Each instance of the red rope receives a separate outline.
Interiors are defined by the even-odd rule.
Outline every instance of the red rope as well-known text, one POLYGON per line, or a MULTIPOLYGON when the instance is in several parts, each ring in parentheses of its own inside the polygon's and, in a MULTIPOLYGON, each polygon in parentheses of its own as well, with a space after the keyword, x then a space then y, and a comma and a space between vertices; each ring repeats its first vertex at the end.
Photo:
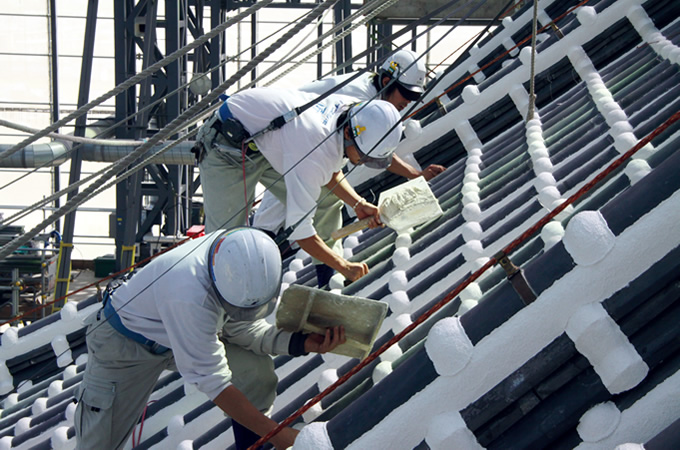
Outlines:
POLYGON ((147 403, 144 409, 139 425, 139 432, 135 440, 135 430, 136 432, 137 425, 135 425, 135 429, 133 429, 132 440, 132 446, 135 447, 140 444, 141 444, 141 438, 144 424, 145 418, 147 412, 148 406, 156 402, 156 400, 152 400, 147 403))
MULTIPOLYGON (((370 363, 430 317, 453 299, 466 287, 481 276, 487 270, 497 263, 495 256, 475 272, 429 310, 419 317, 401 332, 392 338, 373 353, 359 363, 325 390, 311 399, 302 407, 282 422, 273 430, 255 443, 249 450, 253 450, 267 442, 275 435, 318 402, 329 394, 370 363)), ((507 255, 561 212, 580 198, 608 175, 615 170, 634 154, 674 123, 680 119, 680 111, 678 111, 655 130, 616 160, 556 208, 537 222, 502 250, 503 254, 507 255)))

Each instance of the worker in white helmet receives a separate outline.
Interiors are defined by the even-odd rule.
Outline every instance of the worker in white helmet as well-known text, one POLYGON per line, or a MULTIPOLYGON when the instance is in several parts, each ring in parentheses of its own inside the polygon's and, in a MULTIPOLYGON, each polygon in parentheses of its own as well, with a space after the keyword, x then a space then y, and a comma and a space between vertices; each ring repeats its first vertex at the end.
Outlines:
MULTIPOLYGON (((345 341, 344 329, 340 327, 329 328, 325 335, 293 333, 280 330, 263 319, 273 311, 281 285, 282 269, 279 247, 263 232, 250 227, 220 230, 188 242, 158 257, 116 288, 106 288, 103 308, 90 318, 87 334, 88 359, 82 382, 76 395, 77 405, 74 421, 78 449, 123 449, 142 415, 159 376, 165 369, 178 370, 187 384, 192 385, 205 394, 231 418, 237 449, 245 449, 279 425, 264 414, 272 406, 278 382, 270 354, 302 355, 311 352, 325 353, 345 341)), ((287 448, 293 444, 298 431, 286 427, 271 440, 278 449, 287 448)))
POLYGON ((244 135, 254 135, 268 126, 273 119, 317 99, 317 95, 291 90, 268 88, 255 88, 240 92, 228 98, 217 113, 220 132, 214 133, 216 121, 204 123, 196 139, 204 147, 199 162, 207 230, 244 224, 247 217, 246 205, 252 205, 256 183, 261 182, 286 206, 285 223, 292 232, 289 237, 317 261, 339 272, 353 282, 368 273, 368 266, 362 262, 352 262, 343 258, 341 242, 333 242, 329 235, 342 225, 313 219, 318 200, 320 209, 325 207, 324 201, 333 205, 338 198, 355 210, 359 218, 372 217, 370 227, 382 226, 378 209, 359 196, 344 178, 342 170, 347 158, 353 163, 385 168, 391 164, 393 153, 401 138, 402 130, 399 113, 393 105, 381 100, 357 104, 352 97, 332 95, 320 101, 280 128, 254 137, 258 151, 236 149, 244 135), (322 197, 322 187, 333 193, 322 197), (233 131, 240 126, 243 131, 233 131))
MULTIPOLYGON (((405 49, 397 51, 384 61, 378 73, 366 72, 338 90, 335 93, 354 97, 363 101, 380 98, 392 104, 401 112, 410 102, 417 100, 423 94, 426 75, 425 65, 414 52, 405 49)), ((253 225, 276 235, 284 225, 285 207, 271 192, 265 192, 261 202, 253 217, 253 225)), ((421 176, 428 180, 443 172, 446 167, 436 164, 432 164, 422 170, 394 154, 390 166, 384 169, 409 179, 421 176)), ((326 78, 303 85, 299 90, 320 95, 324 94, 356 74, 350 73, 326 78)), ((335 203, 319 206, 314 220, 336 224, 336 228, 342 227, 342 204, 335 203)), ((334 272, 326 266, 316 264, 317 280, 320 287, 325 286, 334 272)))
MULTIPOLYGON (((424 91, 424 85, 426 78, 426 69, 424 64, 413 51, 404 49, 397 51, 384 61, 378 73, 366 72, 335 92, 357 98, 362 101, 378 98, 387 101, 395 106, 398 111, 403 111, 410 102, 418 100, 424 91)), ((442 165, 433 164, 422 170, 415 167, 394 154, 391 165, 385 169, 409 179, 423 176, 427 181, 446 170, 442 165)), ((312 82, 300 87, 299 90, 320 95, 329 91, 355 74, 349 73, 312 82)))

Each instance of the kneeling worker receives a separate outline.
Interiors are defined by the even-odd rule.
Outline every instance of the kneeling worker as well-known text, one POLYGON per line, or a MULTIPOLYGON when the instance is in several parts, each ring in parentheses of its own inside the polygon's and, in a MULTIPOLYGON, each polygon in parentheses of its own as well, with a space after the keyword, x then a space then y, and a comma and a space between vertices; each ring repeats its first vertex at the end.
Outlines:
MULTIPOLYGON (((166 369, 179 371, 185 382, 195 386, 231 417, 237 449, 246 448, 276 427, 277 423, 264 414, 273 403, 278 382, 270 354, 302 355, 311 352, 326 353, 346 341, 343 327, 328 328, 325 335, 284 332, 263 319, 272 312, 281 286, 282 267, 279 248, 265 233, 253 228, 237 228, 227 231, 219 230, 186 243, 158 257, 129 279, 104 295, 104 307, 90 318, 87 334, 88 360, 83 380, 76 396, 78 404, 74 418, 78 449, 122 449, 142 414, 159 376, 166 369)), ((287 448, 293 444, 298 431, 286 427, 270 441, 278 448, 287 448)))

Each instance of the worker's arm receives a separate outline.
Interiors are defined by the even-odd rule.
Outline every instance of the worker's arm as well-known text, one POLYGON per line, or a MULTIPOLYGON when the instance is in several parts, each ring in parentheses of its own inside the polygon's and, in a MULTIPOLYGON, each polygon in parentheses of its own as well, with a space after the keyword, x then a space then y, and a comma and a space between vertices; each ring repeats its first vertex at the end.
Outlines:
MULTIPOLYGON (((279 425, 276 422, 266 416, 253 405, 238 388, 230 384, 213 400, 215 404, 234 420, 238 422, 260 436, 265 436, 279 425)), ((325 334, 310 333, 304 341, 304 352, 326 353, 333 350, 338 346, 346 342, 345 330, 343 326, 327 328, 325 334)), ((285 449, 293 445, 299 431, 286 427, 272 437, 270 442, 278 449, 285 449)))
POLYGON ((422 175, 426 180, 430 180, 445 170, 445 167, 440 165, 434 164, 429 165, 426 169, 420 171, 406 162, 395 154, 394 153, 391 165, 387 169, 388 171, 404 177, 408 179, 412 179, 422 175))
POLYGON ((300 247, 311 256, 319 260, 330 267, 334 269, 351 281, 355 281, 368 273, 368 268, 367 264, 360 262, 355 263, 346 260, 332 251, 317 234, 307 238, 301 239, 296 241, 300 247))
POLYGON ((368 225, 370 229, 380 226, 383 226, 379 213, 379 209, 362 198, 353 188, 346 179, 343 173, 339 171, 333 174, 331 181, 325 186, 330 190, 346 204, 355 209, 358 218, 361 219, 372 216, 372 219, 368 225))
MULTIPOLYGON (((277 427, 278 423, 266 416, 256 408, 246 397, 241 391, 231 384, 212 401, 230 417, 260 436, 264 436, 277 427)), ((286 449, 292 446, 299 431, 289 428, 284 428, 272 438, 270 442, 278 449, 286 449)))

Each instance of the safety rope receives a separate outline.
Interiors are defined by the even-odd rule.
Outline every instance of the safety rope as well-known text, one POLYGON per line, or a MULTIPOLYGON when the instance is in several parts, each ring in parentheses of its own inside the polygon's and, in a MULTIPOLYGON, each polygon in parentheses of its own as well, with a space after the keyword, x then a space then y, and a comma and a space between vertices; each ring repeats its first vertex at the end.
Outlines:
POLYGON ((135 426, 133 430, 132 437, 132 446, 133 448, 141 444, 141 440, 143 429, 144 424, 148 408, 150 405, 156 402, 156 400, 152 400, 147 402, 140 420, 139 424, 139 431, 137 435, 135 435, 137 424, 135 426))
POLYGON ((114 163, 108 171, 84 190, 74 196, 62 207, 27 233, 0 248, 0 259, 6 258, 15 250, 26 243, 41 230, 54 221, 65 214, 66 209, 74 209, 88 196, 108 180, 119 173, 123 168, 143 154, 155 144, 175 133, 182 128, 185 122, 191 120, 197 113, 202 111, 215 100, 219 97, 220 93, 224 91, 285 43, 302 28, 320 15, 337 0, 327 0, 318 6, 302 21, 286 33, 268 48, 225 81, 200 101, 186 110, 134 151, 114 163))
MULTIPOLYGON (((316 49, 308 55, 297 64, 289 68, 275 77, 275 78, 268 82, 267 85, 271 85, 289 73, 303 63, 314 56, 318 55, 331 45, 340 40, 343 39, 358 27, 363 25, 385 9, 400 1, 398 0, 389 0, 382 3, 380 2, 372 2, 367 5, 379 5, 373 11, 366 13, 366 17, 358 22, 352 25, 347 29, 337 35, 335 39, 327 43, 316 49)), ((313 43, 307 46, 308 49, 313 43)))
MULTIPOLYGON (((430 105, 438 101, 442 97, 458 87, 465 82, 469 80, 477 74, 494 64, 531 39, 532 35, 529 35, 509 49, 503 52, 493 59, 475 71, 459 80, 439 95, 432 99, 416 110, 407 114, 406 118, 410 118, 430 105)), ((591 0, 582 0, 582 1, 568 10, 539 29, 537 33, 543 32, 546 29, 552 27, 555 23, 563 18, 567 15, 589 2, 591 0)))
MULTIPOLYGON (((58 133, 51 133, 53 132, 47 134, 47 136, 55 139, 69 141, 78 143, 93 144, 116 146, 131 146, 140 145, 144 142, 140 140, 130 140, 118 139, 114 140, 108 139, 100 139, 83 137, 71 135, 66 135, 58 133)), ((40 130, 23 125, 14 123, 4 119, 0 119, 0 126, 5 126, 5 127, 29 133, 38 133, 40 130)))
MULTIPOLYGON (((498 259, 494 256, 447 295, 400 332, 390 339, 374 352, 360 362, 339 379, 313 398, 283 421, 274 429, 251 446, 248 450, 253 450, 264 444, 317 403, 323 399, 399 341, 457 296, 465 288, 498 262, 498 259)), ((579 199, 630 158, 638 151, 673 124, 680 119, 680 111, 678 111, 643 139, 613 162, 552 211, 547 214, 506 246, 500 253, 505 256, 509 255, 517 247, 542 228, 556 216, 579 199)))
MULTIPOLYGON (((0 226, 0 230, 4 228, 19 219, 39 209, 44 205, 76 189, 83 184, 105 173, 111 166, 111 164, 90 175, 47 197, 43 198, 37 202, 5 219, 0 226)), ((190 84, 190 82, 182 85, 135 112, 120 120, 103 131, 98 134, 105 134, 113 130, 120 125, 150 109, 170 96, 178 92, 190 84)), ((226 64, 232 61, 258 44, 270 38, 292 24, 290 22, 279 30, 273 32, 259 41, 255 44, 243 50, 235 56, 228 58, 221 62, 215 67, 210 69, 207 73, 211 73, 226 64)), ((214 111, 214 109, 199 114, 192 120, 187 122, 178 132, 192 126, 206 117, 214 111)), ((1 190, 22 179, 30 174, 26 174, 0 187, 1 190)), ((179 142, 183 141, 196 134, 195 130, 188 135, 184 136, 179 142)), ((75 146, 64 154, 65 157, 76 150, 79 146, 75 146)), ((154 157, 163 153, 169 149, 166 147, 154 154, 154 157)), ((46 166, 52 161, 47 161, 32 172, 46 166)), ((142 163, 134 167, 139 170, 146 164, 142 163)), ((64 135, 50 133, 50 136, 62 136, 64 135)), ((102 143, 103 140, 97 139, 95 143, 102 143)), ((250 87, 256 80, 245 87, 250 87)), ((149 157, 144 161, 149 161, 149 157)), ((171 148, 175 146, 171 144, 171 148)))
POLYGON ((537 25, 538 5, 538 0, 534 0, 533 9, 532 27, 531 46, 530 84, 529 102, 528 111, 526 119, 527 122, 534 118, 535 103, 536 99, 535 92, 535 68, 536 46, 537 25))
POLYGON ((179 49, 120 84, 110 91, 81 107, 77 110, 42 130, 38 133, 31 136, 0 154, 0 160, 20 150, 29 144, 45 136, 49 133, 55 131, 69 122, 85 114, 91 109, 108 99, 117 95, 152 75, 158 70, 168 65, 182 57, 187 53, 202 45, 209 40, 217 36, 232 25, 239 22, 244 18, 273 2, 275 0, 262 0, 257 2, 253 5, 197 39, 191 43, 179 49))

